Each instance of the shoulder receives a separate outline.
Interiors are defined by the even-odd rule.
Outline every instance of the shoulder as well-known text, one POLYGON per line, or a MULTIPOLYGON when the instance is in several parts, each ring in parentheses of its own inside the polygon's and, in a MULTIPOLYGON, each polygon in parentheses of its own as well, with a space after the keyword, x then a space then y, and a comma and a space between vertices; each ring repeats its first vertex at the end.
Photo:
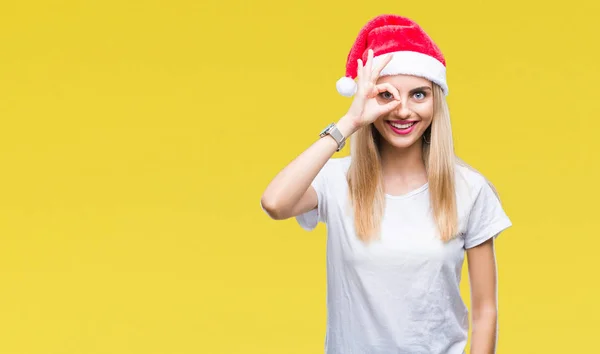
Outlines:
POLYGON ((499 196, 493 184, 480 172, 460 160, 456 166, 455 172, 457 176, 456 181, 457 201, 462 224, 464 228, 465 242, 465 248, 468 249, 480 244, 491 237, 497 237, 500 232, 513 225, 504 210, 499 196))
POLYGON ((471 200, 475 199, 483 191, 492 191, 493 194, 496 194, 495 188, 483 174, 467 164, 463 162, 457 162, 455 165, 455 174, 456 176, 455 181, 457 194, 461 197, 465 197, 471 200))
POLYGON ((351 159, 350 155, 345 157, 333 157, 328 160, 321 171, 325 172, 327 174, 346 174, 351 164, 351 159))
POLYGON ((344 180, 347 174, 346 173, 350 165, 350 157, 331 157, 324 165, 318 173, 312 184, 312 185, 317 191, 322 190, 329 188, 328 185, 336 185, 340 183, 340 181, 344 180))
POLYGON ((467 184, 471 187, 480 187, 487 183, 487 180, 483 174, 476 170, 472 167, 466 164, 458 161, 455 165, 455 172, 457 180, 467 184))

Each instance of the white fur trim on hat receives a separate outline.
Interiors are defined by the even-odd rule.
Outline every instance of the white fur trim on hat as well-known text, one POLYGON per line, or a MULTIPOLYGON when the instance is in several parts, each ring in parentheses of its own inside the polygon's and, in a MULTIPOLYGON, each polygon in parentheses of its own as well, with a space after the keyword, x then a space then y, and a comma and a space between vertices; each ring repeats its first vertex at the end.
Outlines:
MULTIPOLYGON (((397 52, 392 52, 393 56, 391 60, 382 71, 380 76, 396 75, 401 74, 418 76, 428 79, 441 87, 445 95, 448 95, 448 86, 446 80, 446 67, 439 61, 431 56, 417 52, 409 51, 401 51, 397 52)), ((374 68, 380 61, 384 59, 385 55, 380 55, 372 59, 374 68)))

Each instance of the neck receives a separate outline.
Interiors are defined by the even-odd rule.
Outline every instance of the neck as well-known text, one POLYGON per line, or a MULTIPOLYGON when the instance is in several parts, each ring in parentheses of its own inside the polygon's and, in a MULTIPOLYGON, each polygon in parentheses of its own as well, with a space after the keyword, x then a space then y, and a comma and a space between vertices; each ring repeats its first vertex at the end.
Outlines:
POLYGON ((380 153, 384 180, 391 181, 399 181, 411 184, 414 183, 423 183, 427 181, 427 174, 423 157, 423 142, 419 140, 414 144, 407 148, 400 149, 392 146, 384 142, 380 147, 380 153))

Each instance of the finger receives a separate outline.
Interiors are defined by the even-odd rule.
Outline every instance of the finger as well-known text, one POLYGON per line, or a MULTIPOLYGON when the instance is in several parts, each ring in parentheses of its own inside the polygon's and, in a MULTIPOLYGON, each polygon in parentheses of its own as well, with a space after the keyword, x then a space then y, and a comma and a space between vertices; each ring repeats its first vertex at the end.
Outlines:
MULTIPOLYGON (((374 53, 372 49, 369 49, 368 52, 368 57, 367 62, 365 66, 365 69, 368 74, 371 75, 372 69, 372 65, 374 53)), ((370 79, 371 79, 370 75, 369 78, 370 79)))
POLYGON ((381 108, 382 114, 385 114, 391 111, 397 107, 401 104, 401 101, 397 100, 395 100, 382 105, 381 108))
POLYGON ((400 101, 401 99, 400 95, 397 89, 392 85, 388 83, 381 83, 383 84, 376 85, 375 88, 376 89, 378 93, 387 92, 391 93, 396 101, 400 101))
POLYGON ((363 63, 361 59, 358 59, 357 62, 358 62, 357 75, 357 79, 360 80, 362 76, 363 67, 363 63))
POLYGON ((378 79, 382 71, 388 63, 392 60, 393 56, 392 54, 387 54, 380 63, 377 64, 373 70, 372 76, 372 80, 375 81, 378 79))

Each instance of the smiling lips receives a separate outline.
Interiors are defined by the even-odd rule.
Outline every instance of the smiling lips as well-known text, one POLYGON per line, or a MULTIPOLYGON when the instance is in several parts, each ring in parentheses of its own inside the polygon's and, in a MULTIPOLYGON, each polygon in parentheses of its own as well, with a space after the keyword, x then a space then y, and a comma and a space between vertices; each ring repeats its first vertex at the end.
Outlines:
POLYGON ((400 135, 406 135, 410 133, 419 122, 417 121, 406 121, 401 123, 401 121, 387 121, 386 123, 388 124, 393 132, 400 135))

